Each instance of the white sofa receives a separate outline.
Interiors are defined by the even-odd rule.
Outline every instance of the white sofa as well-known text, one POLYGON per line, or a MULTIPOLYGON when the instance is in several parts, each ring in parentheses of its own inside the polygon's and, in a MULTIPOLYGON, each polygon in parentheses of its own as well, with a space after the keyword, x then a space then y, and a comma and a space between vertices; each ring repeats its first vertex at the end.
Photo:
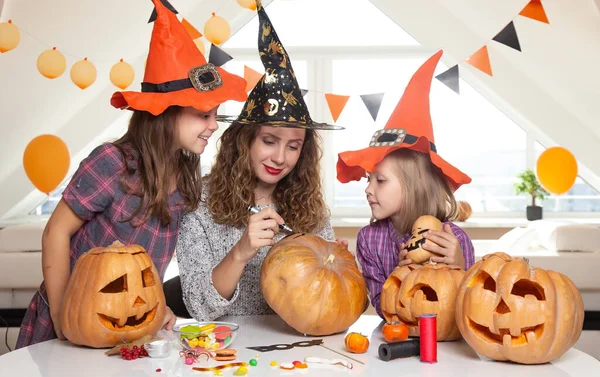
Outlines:
MULTIPOLYGON (((0 316, 6 316, 10 313, 14 313, 13 309, 26 309, 43 279, 41 264, 41 236, 46 224, 46 220, 30 223, 10 226, 0 229, 0 316)), ((7 331, 4 323, 0 319, 0 355, 8 351, 4 342, 6 330, 8 333, 8 341, 10 348, 14 349, 19 327, 13 323, 7 331)))

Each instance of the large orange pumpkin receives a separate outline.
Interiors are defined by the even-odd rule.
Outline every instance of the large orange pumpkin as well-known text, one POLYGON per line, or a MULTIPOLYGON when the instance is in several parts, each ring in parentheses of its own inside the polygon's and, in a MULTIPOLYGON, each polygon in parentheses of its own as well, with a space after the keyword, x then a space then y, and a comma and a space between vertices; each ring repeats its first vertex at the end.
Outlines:
POLYGON ((380 301, 382 313, 387 322, 401 321, 408 326, 410 337, 419 337, 419 315, 424 314, 437 314, 436 323, 437 341, 452 341, 460 338, 460 333, 456 325, 455 316, 455 301, 458 287, 465 274, 464 270, 457 266, 438 263, 428 263, 424 265, 414 264, 396 267, 392 272, 383 285, 380 301))
POLYGON ((317 235, 309 234, 293 234, 276 243, 269 251, 262 264, 260 282, 264 297, 269 306, 289 325, 300 333, 314 336, 329 335, 347 330, 360 316, 364 311, 368 302, 366 284, 353 255, 343 246, 337 243, 328 241, 317 235))
POLYGON ((79 257, 74 267, 64 296, 61 319, 61 328, 65 337, 75 344, 98 348, 112 347, 120 343, 130 342, 149 334, 154 335, 161 327, 166 311, 165 298, 158 272, 144 248, 138 245, 125 246, 117 241, 106 248, 102 247, 94 248, 79 257))
POLYGON ((559 273, 531 267, 521 258, 513 258, 505 253, 498 252, 485 256, 468 270, 459 290, 456 302, 456 318, 459 329, 467 343, 477 352, 489 358, 497 360, 508 360, 525 364, 537 364, 551 361, 559 357, 577 342, 583 327, 584 308, 581 294, 569 278, 559 273))

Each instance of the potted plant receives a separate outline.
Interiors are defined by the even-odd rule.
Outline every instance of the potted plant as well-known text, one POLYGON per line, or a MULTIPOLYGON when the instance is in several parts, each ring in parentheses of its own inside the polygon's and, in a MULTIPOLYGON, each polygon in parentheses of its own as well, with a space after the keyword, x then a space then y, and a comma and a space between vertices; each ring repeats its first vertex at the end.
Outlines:
POLYGON ((549 193, 545 190, 542 187, 539 183, 535 174, 532 170, 526 168, 526 170, 518 174, 519 182, 516 183, 514 187, 517 194, 526 194, 531 196, 531 205, 528 205, 526 209, 526 216, 529 221, 542 219, 542 207, 536 205, 536 198, 544 200, 549 193))

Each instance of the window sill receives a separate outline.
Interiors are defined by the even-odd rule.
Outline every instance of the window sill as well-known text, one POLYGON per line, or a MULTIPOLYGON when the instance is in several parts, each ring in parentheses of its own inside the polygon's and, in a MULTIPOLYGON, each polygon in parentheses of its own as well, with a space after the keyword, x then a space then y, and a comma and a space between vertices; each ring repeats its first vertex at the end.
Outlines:
MULTIPOLYGON (((480 217, 474 217, 462 222, 454 222, 455 224, 464 229, 475 228, 507 228, 511 229, 517 227, 525 227, 532 221, 528 221, 525 217, 521 218, 510 218, 492 217, 488 218, 480 217)), ((361 228, 369 224, 370 218, 352 217, 332 217, 331 222, 332 226, 338 228, 361 228)), ((583 224, 600 225, 600 218, 584 217, 575 217, 571 218, 567 217, 547 217, 543 220, 562 222, 569 222, 583 224)))

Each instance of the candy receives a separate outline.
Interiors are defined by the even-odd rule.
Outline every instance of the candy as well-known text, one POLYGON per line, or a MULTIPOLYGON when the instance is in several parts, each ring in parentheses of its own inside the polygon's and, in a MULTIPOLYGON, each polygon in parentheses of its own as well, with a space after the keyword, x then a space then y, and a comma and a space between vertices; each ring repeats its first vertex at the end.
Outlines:
POLYGON ((280 369, 287 370, 293 370, 295 367, 295 365, 291 363, 284 363, 280 364, 280 369))
POLYGON ((296 366, 296 365, 301 363, 301 361, 296 360, 291 363, 295 366, 296 366))
POLYGON ((275 361, 271 361, 270 364, 270 366, 277 366, 277 362, 275 361))
POLYGON ((295 364, 295 368, 300 369, 304 369, 308 368, 307 364, 305 363, 297 363, 299 364, 295 364))
POLYGON ((185 362, 186 365, 192 365, 194 362, 193 358, 189 357, 186 357, 185 362))
POLYGON ((234 370, 233 375, 240 376, 246 375, 248 372, 247 368, 243 367, 239 367, 235 372, 234 370))
POLYGON ((227 326, 218 326, 213 329, 213 330, 216 340, 221 341, 225 340, 226 338, 231 336, 231 330, 232 329, 227 326))
POLYGON ((257 364, 257 360, 253 359, 251 359, 250 361, 249 359, 249 364, 252 366, 256 366, 257 364))
POLYGON ((235 362, 233 363, 225 364, 212 367, 193 367, 192 370, 202 372, 213 371, 217 372, 225 368, 247 366, 248 364, 244 362, 235 362))

